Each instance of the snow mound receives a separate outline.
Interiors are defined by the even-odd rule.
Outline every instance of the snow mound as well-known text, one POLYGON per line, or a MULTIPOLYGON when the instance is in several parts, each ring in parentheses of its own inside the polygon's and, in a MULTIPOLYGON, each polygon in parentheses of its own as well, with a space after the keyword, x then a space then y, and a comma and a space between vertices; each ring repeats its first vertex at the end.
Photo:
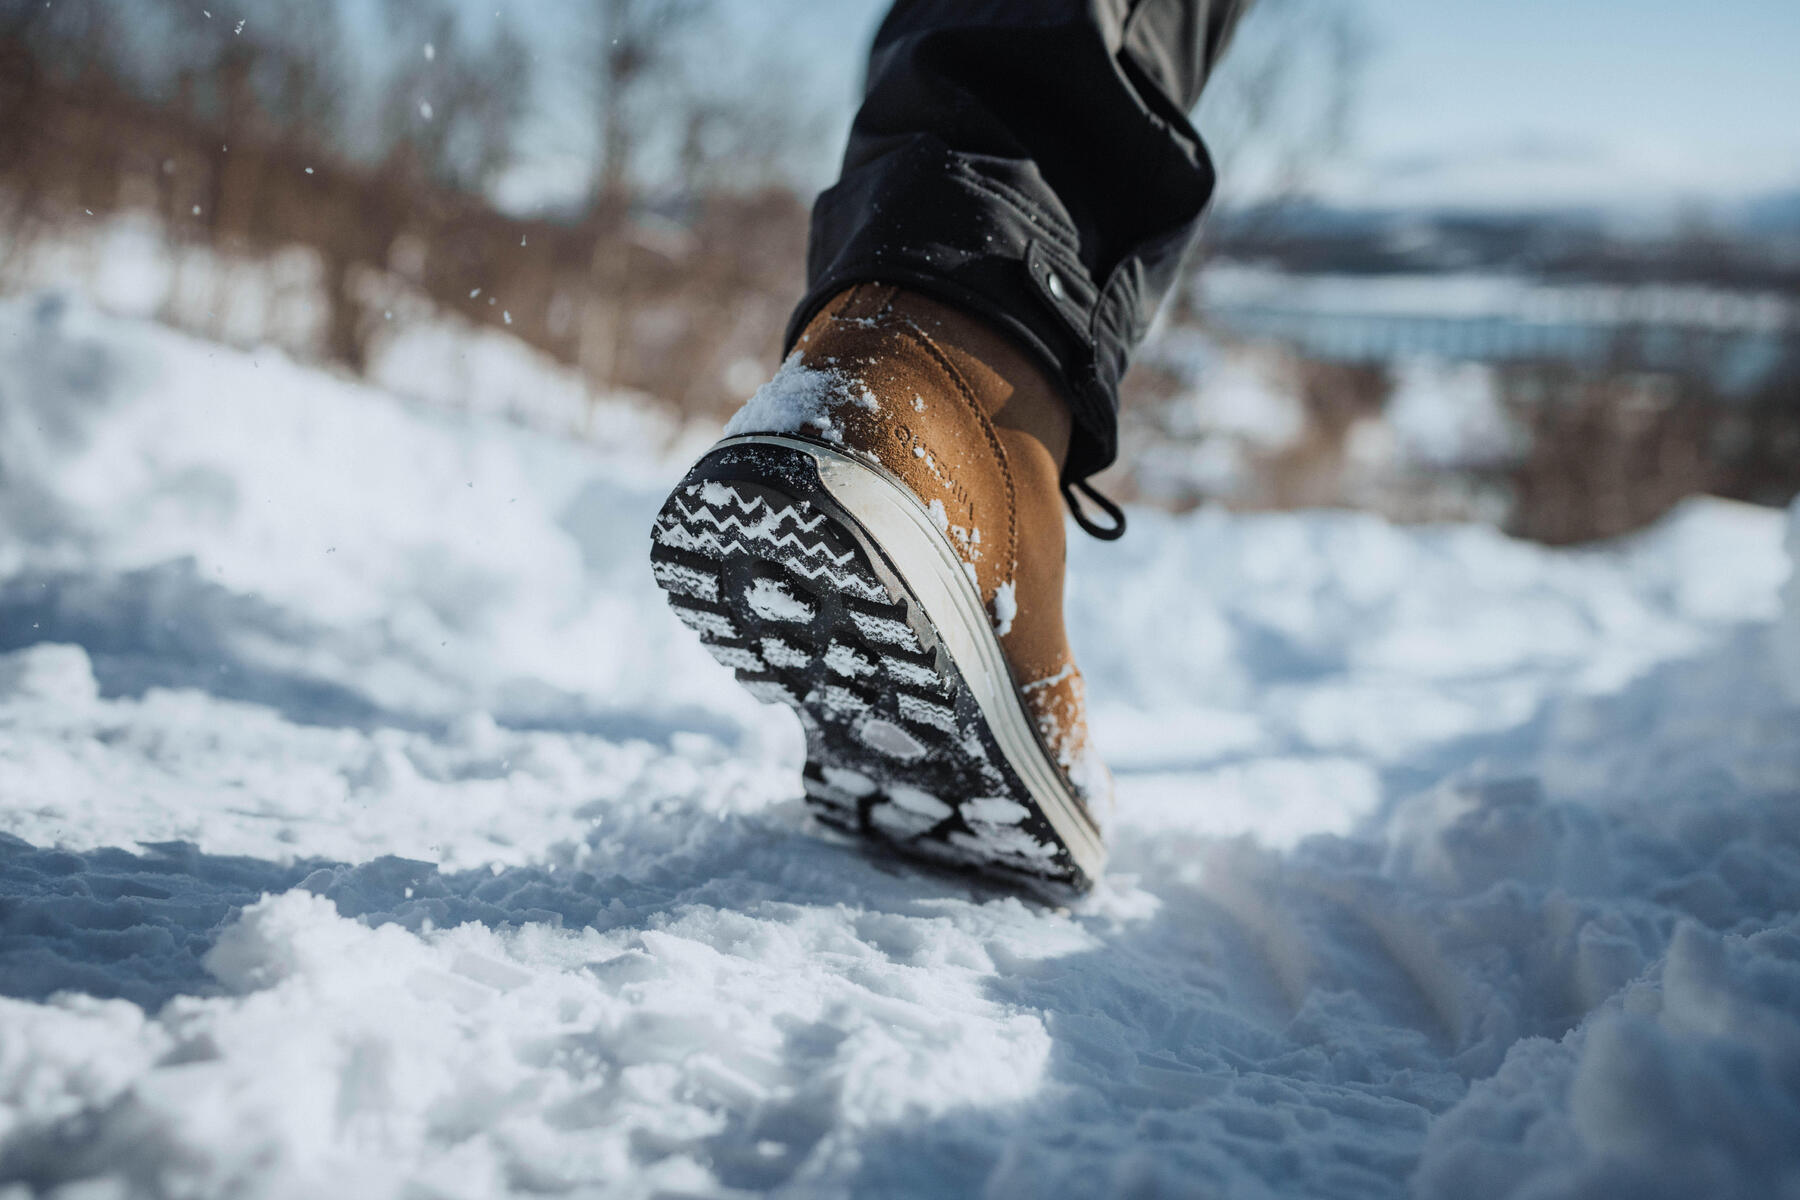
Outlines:
POLYGON ((652 458, 624 417, 617 446, 579 446, 479 416, 449 416, 259 353, 245 356, 47 299, 0 308, 0 1195, 368 1196, 705 1195, 1536 1197, 1787 1195, 1800 1181, 1800 700, 1800 584, 1789 581, 1782 515, 1722 502, 1692 502, 1645 535, 1582 552, 1546 551, 1476 527, 1398 528, 1355 514, 1133 516, 1133 536, 1115 546, 1072 544, 1071 628, 1118 793, 1113 869, 1094 894, 1067 912, 861 852, 805 817, 792 718, 748 699, 666 611, 644 561, 649 518, 686 463, 652 458))
POLYGON ((1574 1031, 1557 1041, 1537 1037, 1515 1044, 1497 1073, 1481 1082, 1430 1131, 1415 1184, 1420 1194, 1482 1199, 1523 1194, 1577 1197, 1763 1197, 1787 1194, 1800 1178, 1800 1146, 1793 1137, 1800 1111, 1800 920, 1790 917, 1750 936, 1722 937, 1693 923, 1682 922, 1658 968, 1620 990, 1574 1031))

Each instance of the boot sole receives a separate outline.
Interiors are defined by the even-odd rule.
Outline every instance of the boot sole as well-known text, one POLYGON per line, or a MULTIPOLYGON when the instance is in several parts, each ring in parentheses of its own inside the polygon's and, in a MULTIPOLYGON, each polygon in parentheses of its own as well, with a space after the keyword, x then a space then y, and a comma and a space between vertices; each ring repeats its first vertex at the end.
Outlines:
POLYGON ((980 597, 954 549, 916 497, 884 469, 805 438, 755 434, 720 442, 700 460, 667 499, 653 527, 652 570, 676 614, 759 701, 792 707, 804 728, 809 755, 802 777, 809 807, 825 823, 924 858, 1031 885, 1084 891, 1099 876, 1106 856, 1099 831, 1045 749, 1024 709, 980 597))

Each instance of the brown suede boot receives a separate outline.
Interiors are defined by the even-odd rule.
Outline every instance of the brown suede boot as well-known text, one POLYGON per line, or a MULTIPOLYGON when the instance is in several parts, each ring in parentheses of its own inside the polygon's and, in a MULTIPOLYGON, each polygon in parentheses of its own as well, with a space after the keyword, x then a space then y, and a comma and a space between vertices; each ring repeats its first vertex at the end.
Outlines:
POLYGON ((922 295, 883 285, 860 285, 838 296, 812 321, 786 365, 729 423, 726 434, 672 493, 653 530, 652 568, 679 615, 756 696, 795 707, 807 732, 807 796, 822 819, 925 855, 1023 878, 1085 888, 1105 862, 1100 822, 1111 808, 1111 779, 1088 749, 1081 678, 1073 663, 1063 623, 1064 523, 1058 480, 1070 437, 1069 411, 1046 375, 1024 352, 980 322, 922 295))

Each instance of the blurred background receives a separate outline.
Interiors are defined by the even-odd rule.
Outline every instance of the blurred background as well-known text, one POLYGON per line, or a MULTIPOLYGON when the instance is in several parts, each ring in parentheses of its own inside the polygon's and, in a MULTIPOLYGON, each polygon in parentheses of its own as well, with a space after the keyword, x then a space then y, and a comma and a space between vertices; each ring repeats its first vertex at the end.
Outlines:
MULTIPOLYGON (((1543 542, 1574 543, 1637 529, 1696 492, 1780 505, 1800 491, 1800 12, 1790 0, 1514 0, 1259 0, 1196 114, 1224 180, 1204 237, 1127 383, 1122 462, 1101 481, 1126 497, 1179 510, 1211 501, 1248 509, 1351 505, 1402 520, 1476 519, 1543 542)), ((274 346, 436 406, 498 412, 532 426, 604 442, 618 426, 595 415, 619 399, 662 411, 670 438, 714 426, 774 368, 783 321, 800 290, 808 204, 834 172, 880 0, 236 0, 0 0, 0 293, 60 292, 233 346, 274 346)))

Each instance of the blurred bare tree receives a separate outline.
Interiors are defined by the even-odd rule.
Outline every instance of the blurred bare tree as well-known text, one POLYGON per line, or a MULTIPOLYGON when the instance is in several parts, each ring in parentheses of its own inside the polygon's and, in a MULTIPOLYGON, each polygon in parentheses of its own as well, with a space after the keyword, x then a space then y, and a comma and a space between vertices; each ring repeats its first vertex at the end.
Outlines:
POLYGON ((293 345, 362 371, 399 326, 390 315, 492 324, 584 371, 599 391, 630 386, 708 412, 729 403, 728 371, 746 358, 772 359, 785 309, 800 285, 805 206, 774 169, 803 123, 783 110, 792 97, 758 82, 782 73, 742 52, 737 74, 703 63, 695 48, 722 37, 723 10, 708 0, 585 0, 545 71, 504 15, 478 24, 457 0, 381 0, 374 6, 246 0, 230 18, 181 0, 0 0, 0 278, 48 237, 92 243, 93 222, 129 212, 152 217, 169 246, 177 279, 161 315, 212 337, 270 338, 271 312, 255 320, 226 295, 230 260, 272 265, 296 249, 316 265, 317 342, 293 345), (593 187, 584 206, 546 218, 518 218, 496 209, 491 190, 518 158, 524 126, 548 119, 542 80, 571 73, 591 104, 593 187), (215 255, 215 266, 189 269, 185 246, 215 255))
POLYGON ((1302 197, 1321 169, 1351 146, 1365 69, 1372 43, 1363 7, 1354 0, 1258 0, 1245 17, 1193 115, 1219 170, 1220 193, 1214 204, 1227 208, 1242 207, 1251 196, 1264 205, 1302 197))
POLYGON ((592 34, 595 44, 591 82, 599 119, 596 191, 602 204, 624 202, 630 193, 643 144, 655 136, 657 120, 669 111, 654 105, 655 94, 680 74, 680 37, 712 12, 711 0, 595 0, 592 34))
POLYGON ((485 46, 475 46, 464 36, 458 9, 411 0, 385 0, 382 11, 388 36, 401 49, 382 86, 380 130, 384 158, 397 158, 435 184, 470 192, 481 192, 508 163, 515 149, 518 129, 529 107, 530 54, 511 27, 501 26, 485 46))

